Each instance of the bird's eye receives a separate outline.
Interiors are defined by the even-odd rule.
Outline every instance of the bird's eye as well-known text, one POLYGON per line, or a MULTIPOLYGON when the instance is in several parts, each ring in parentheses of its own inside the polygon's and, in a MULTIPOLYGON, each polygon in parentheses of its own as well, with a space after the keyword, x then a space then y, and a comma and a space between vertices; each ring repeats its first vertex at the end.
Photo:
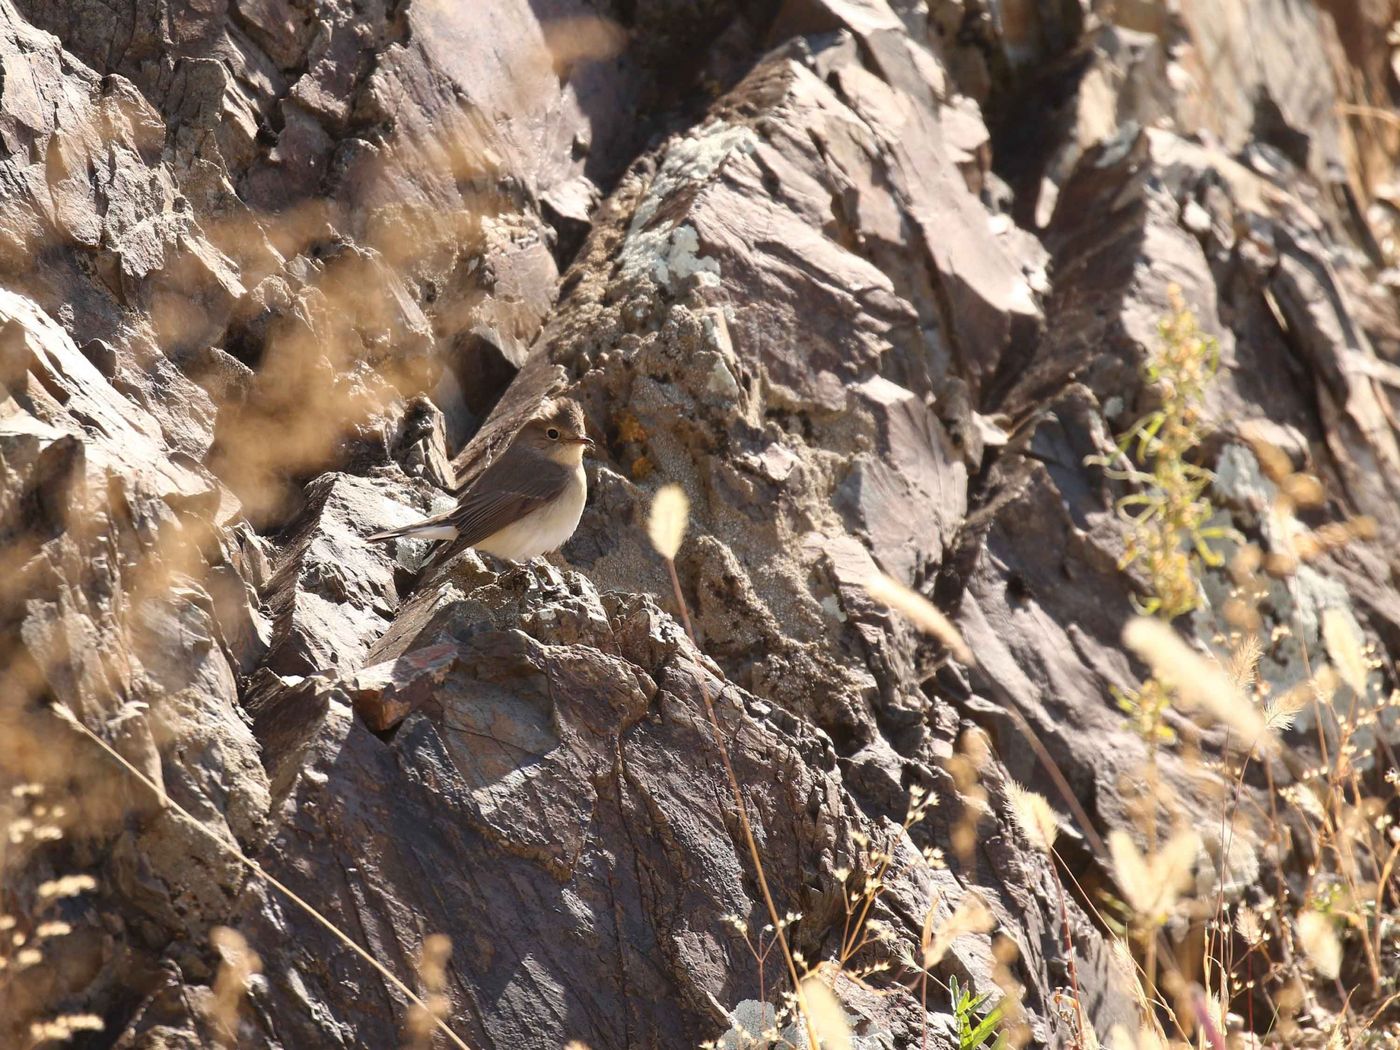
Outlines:
POLYGON ((560 436, 559 429, 551 427, 546 431, 547 437, 551 440, 558 440, 560 436))

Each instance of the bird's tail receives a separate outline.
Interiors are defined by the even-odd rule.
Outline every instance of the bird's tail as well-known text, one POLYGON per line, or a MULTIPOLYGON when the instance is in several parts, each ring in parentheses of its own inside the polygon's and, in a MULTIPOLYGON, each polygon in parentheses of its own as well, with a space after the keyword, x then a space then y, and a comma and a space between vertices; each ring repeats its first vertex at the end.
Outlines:
POLYGON ((368 540, 379 541, 400 538, 414 538, 436 540, 456 538, 458 531, 447 519, 447 515, 440 515, 404 526, 381 531, 367 536, 368 540))

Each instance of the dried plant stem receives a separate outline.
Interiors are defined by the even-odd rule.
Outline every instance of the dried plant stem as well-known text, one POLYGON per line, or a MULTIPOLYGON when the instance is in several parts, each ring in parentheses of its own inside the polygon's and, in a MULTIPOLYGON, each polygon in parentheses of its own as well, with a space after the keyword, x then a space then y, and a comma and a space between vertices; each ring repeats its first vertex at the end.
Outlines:
MULTIPOLYGON (((1160 784, 1157 746, 1155 741, 1149 741, 1147 762, 1145 767, 1147 775, 1147 801, 1148 813, 1146 825, 1147 846, 1149 853, 1156 853, 1158 846, 1158 803, 1160 784)), ((1158 982, 1158 928, 1153 927, 1150 931, 1144 926, 1142 936, 1144 941, 1146 985, 1149 994, 1155 994, 1158 982)))
MULTIPOLYGON (((767 1024, 766 970, 767 950, 758 959, 759 968, 760 1016, 760 1030, 766 1028, 767 1024)), ((775 1006, 775 1020, 777 1010, 775 1006)))
POLYGON ((1085 837, 1098 856, 1106 860, 1109 854, 1106 844, 1098 834, 1088 816, 1079 802, 1059 765, 1049 753, 1021 712, 1009 706, 1008 711, 1023 737, 1032 749, 1081 828, 1085 837))
MULTIPOLYGON (((1375 908, 1378 915, 1382 912, 1385 890, 1389 886, 1394 890, 1391 881, 1394 874, 1397 860, 1400 855, 1400 839, 1398 839, 1386 858, 1381 868, 1375 899, 1375 908)), ((1377 922, 1375 925, 1373 950, 1378 956, 1381 949, 1383 928, 1381 923, 1377 922)))
MULTIPOLYGON (((1229 1006, 1228 981, 1235 974, 1236 964, 1233 953, 1233 940, 1222 933, 1219 946, 1221 958, 1217 958, 1215 943, 1216 930, 1224 930, 1225 892, 1228 865, 1234 840, 1234 819, 1238 812, 1247 768, 1255 750, 1253 744, 1241 761, 1239 770, 1235 778, 1232 791, 1222 803, 1220 828, 1221 858, 1214 913, 1211 922, 1207 922, 1201 979, 1209 987, 1212 961, 1220 972, 1220 989, 1219 1000, 1224 1006, 1229 1006)), ((1222 755, 1229 755, 1231 734, 1228 729, 1222 749, 1222 755)), ((1252 1016, 1252 996, 1248 1005, 1252 1016)), ((1267 758, 1260 763, 1267 766, 1267 758)))
POLYGON ((928 1050, 928 1018, 927 997, 928 975, 926 968, 921 968, 920 975, 920 1002, 921 1024, 921 1050, 928 1050))
MULTIPOLYGON (((848 932, 843 937, 840 964, 843 966, 870 941, 864 935, 865 925, 874 904, 876 895, 867 893, 864 898, 860 912, 852 927, 848 913, 846 928, 848 932)), ((892 860, 892 855, 887 853, 875 875, 873 882, 877 884, 883 883, 892 860)))
MULTIPOLYGON (((730 786, 741 826, 757 879, 795 994, 811 1048, 817 1050, 820 1043, 808 1010, 802 986, 786 936, 784 924, 772 897, 739 782, 733 768, 711 697, 703 679, 699 679, 698 684, 716 745, 730 786)), ((680 612, 683 627, 692 644, 698 646, 673 560, 670 556, 665 558, 673 593, 680 612)))
MULTIPOLYGON (((1270 842, 1274 847, 1274 893, 1277 900, 1282 901, 1287 899, 1283 873, 1286 849, 1281 832, 1282 823, 1278 807, 1279 793, 1271 765, 1267 763, 1261 763, 1266 780, 1269 809, 1268 825, 1270 833, 1270 842)), ((1283 951, 1285 960, 1291 959, 1291 945, 1284 926, 1282 909, 1275 909, 1271 916, 1275 939, 1283 951)))
POLYGON ((1197 1023, 1205 1034, 1211 1050, 1227 1050, 1226 1041, 1210 1013, 1204 991, 1198 986, 1194 986, 1191 990, 1191 999, 1196 1015, 1197 1023))
POLYGON ((1078 1050, 1082 1050, 1086 1047, 1084 1027, 1082 998, 1077 973, 1077 969, 1064 887, 1054 870, 1054 862, 1058 858, 1052 847, 1048 854, 1051 861, 1052 874, 1056 875, 1055 879, 1063 938, 1069 976, 1075 1004, 1075 1015, 1078 1050))
POLYGON ((1362 1024, 1362 1032, 1368 1032, 1374 1030, 1377 1021, 1391 1005, 1400 1000, 1400 993, 1393 993, 1377 1006, 1362 1024))
POLYGON ((95 744, 156 795, 162 806, 171 809, 255 875, 273 887, 366 962, 416 1006, 420 1008, 459 1050, 472 1050, 445 1022, 431 1011, 426 1002, 386 967, 335 925, 319 911, 233 844, 225 840, 200 822, 161 788, 66 708, 55 706, 54 711, 58 718, 95 744))
POLYGON ((1365 105, 1341 103, 1336 105, 1335 109, 1339 114, 1364 117, 1390 124, 1395 127, 1400 127, 1400 116, 1388 110, 1378 107, 1365 105))
MULTIPOLYGON (((1111 870, 1111 862, 1108 847, 1096 830, 1072 790, 1065 775, 1022 714, 1012 706, 1007 711, 1020 732, 1034 752, 1082 829, 1086 839, 1102 864, 1111 870)), ((1173 972, 1180 972, 1169 951, 1160 956, 1173 972)), ((1156 1001, 1174 1020, 1177 1014, 1170 1004, 1156 996, 1156 1001)), ((1153 956, 1157 955, 1157 940, 1163 935, 1159 929, 1151 938, 1153 956)), ((1086 903, 1090 898, 1076 878, 1081 897, 1086 903)), ((1155 986, 1148 986, 1148 995, 1155 995, 1155 986)), ((1073 879, 1067 865, 1065 871, 1073 879)))

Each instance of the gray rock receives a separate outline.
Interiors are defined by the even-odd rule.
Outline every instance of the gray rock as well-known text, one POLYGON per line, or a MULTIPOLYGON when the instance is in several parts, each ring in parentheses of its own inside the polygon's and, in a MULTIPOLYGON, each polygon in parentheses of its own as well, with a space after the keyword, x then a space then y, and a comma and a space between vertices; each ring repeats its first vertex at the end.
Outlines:
MULTIPOLYGON (((767 922, 705 707, 714 702, 780 910, 800 912, 792 942, 813 965, 839 953, 846 885, 867 841, 896 856, 872 916, 886 925, 891 969, 839 988, 857 1047, 957 1044, 946 994, 908 995, 923 925, 975 890, 1013 945, 1034 1043, 1068 1046, 1060 891, 1110 879, 1091 836, 1132 825, 1131 782, 1143 752, 1111 698, 1140 679, 1119 638, 1142 580, 1122 570, 1121 486, 1092 461, 1153 402, 1140 374, 1174 282, 1221 347, 1223 369, 1203 409, 1222 518, 1270 545, 1282 537, 1259 519, 1270 495, 1242 440, 1256 423, 1327 486, 1329 516, 1369 514, 1378 535, 1329 554, 1269 593, 1272 619, 1315 648, 1324 607, 1377 644, 1376 681, 1393 686, 1400 613, 1395 587, 1399 307, 1379 276, 1390 236, 1376 183, 1394 164, 1385 137, 1338 105, 1388 106, 1393 74, 1382 11, 1356 5, 1122 3, 1089 19, 1079 5, 852 0, 447 4, 0 0, 0 769, 72 795, 67 839, 7 861, 6 891, 22 901, 55 872, 92 872, 99 891, 71 906, 72 935, 7 995, 0 1044, 60 1006, 109 1020, 95 1046, 212 1045, 213 924, 236 925, 263 959, 237 1032, 242 1047, 399 1046, 407 1005, 392 984, 229 853, 246 851, 409 984, 424 936, 450 936, 449 1023, 473 1046, 680 1047, 758 1027, 785 980, 773 955, 763 972, 725 915, 767 922), (600 446, 584 520, 557 563, 511 569, 462 550, 363 538, 441 508, 497 455, 542 396, 569 389, 600 446), (1057 867, 1030 849, 1008 811, 1013 779, 1063 802, 1020 734, 1029 724, 1075 791, 1057 867), (954 618, 978 662, 968 669, 864 592, 877 567, 925 593, 954 618), (700 645, 677 626, 668 573, 644 534, 649 500, 663 482, 685 487, 693 512, 677 569, 700 645), (62 703, 158 787, 159 798, 52 717, 62 703), (959 778, 957 752, 975 727, 992 741, 978 789, 959 778), (912 784, 940 794, 924 824, 900 827, 912 784), (953 840, 970 819, 978 841, 960 856, 953 840)), ((1102 930, 1068 895, 1083 1005, 1099 1034, 1137 1017, 1102 930)), ((1247 896, 1265 858, 1246 826, 1227 849, 1209 819, 1197 884, 1247 896)), ((933 975, 997 996, 991 936, 960 937, 933 975)), ((1158 768, 1191 812, 1214 814, 1209 779, 1168 748, 1158 768)), ((1189 628, 1205 642, 1222 629, 1220 576, 1189 628)), ((1297 679, 1301 653, 1279 644, 1262 666, 1271 683, 1297 679)))

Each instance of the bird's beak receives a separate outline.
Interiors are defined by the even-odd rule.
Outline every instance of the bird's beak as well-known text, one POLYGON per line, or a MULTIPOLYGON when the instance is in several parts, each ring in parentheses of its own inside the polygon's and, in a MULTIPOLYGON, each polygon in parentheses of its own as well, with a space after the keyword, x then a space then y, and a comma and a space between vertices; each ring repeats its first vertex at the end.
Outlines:
POLYGON ((597 447, 592 440, 586 436, 582 436, 568 439, 568 443, 582 445, 586 451, 594 451, 597 447))

